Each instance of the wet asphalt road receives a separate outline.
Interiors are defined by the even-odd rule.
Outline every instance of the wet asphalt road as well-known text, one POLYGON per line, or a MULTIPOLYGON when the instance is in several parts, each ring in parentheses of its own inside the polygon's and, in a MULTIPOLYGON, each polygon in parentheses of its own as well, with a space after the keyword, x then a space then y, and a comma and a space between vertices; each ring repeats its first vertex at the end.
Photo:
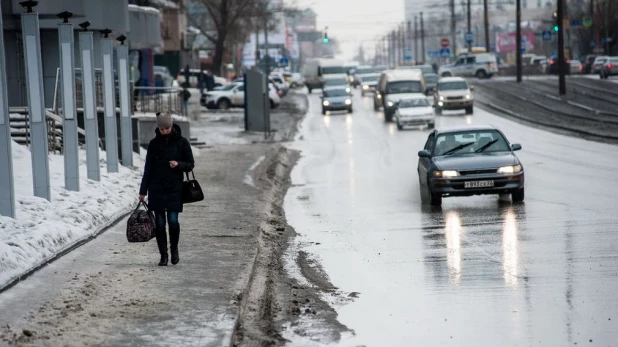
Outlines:
POLYGON ((521 143, 524 149, 517 154, 524 164, 526 175, 526 199, 524 204, 513 204, 493 196, 445 198, 441 208, 433 209, 421 205, 417 172, 417 151, 422 148, 430 131, 423 129, 397 130, 395 124, 384 124, 382 112, 374 112, 371 96, 361 98, 355 90, 353 115, 341 114, 321 116, 319 94, 310 95, 310 109, 301 131, 302 139, 293 146, 303 151, 303 157, 292 175, 294 185, 285 199, 286 217, 298 234, 297 245, 320 261, 333 284, 346 292, 360 292, 359 298, 349 303, 335 303, 340 321, 354 331, 356 335, 342 339, 339 345, 394 346, 618 346, 618 147, 554 134, 509 121, 476 107, 474 115, 466 116, 461 112, 449 112, 437 118, 436 128, 469 124, 492 124, 501 129, 512 143, 521 143))

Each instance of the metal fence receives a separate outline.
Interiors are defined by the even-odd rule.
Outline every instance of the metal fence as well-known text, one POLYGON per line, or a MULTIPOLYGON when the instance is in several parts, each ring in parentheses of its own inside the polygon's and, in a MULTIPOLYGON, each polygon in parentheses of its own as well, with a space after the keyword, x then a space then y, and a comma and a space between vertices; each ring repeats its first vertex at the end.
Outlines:
POLYGON ((135 86, 133 89, 133 111, 144 113, 169 112, 173 114, 180 114, 185 115, 182 103, 181 88, 167 87, 149 87, 135 86))

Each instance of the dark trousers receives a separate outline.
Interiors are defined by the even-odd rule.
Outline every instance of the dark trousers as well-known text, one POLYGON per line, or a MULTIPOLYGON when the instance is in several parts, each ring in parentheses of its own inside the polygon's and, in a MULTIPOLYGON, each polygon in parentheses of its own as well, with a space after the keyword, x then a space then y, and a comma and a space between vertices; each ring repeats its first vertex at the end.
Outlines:
POLYGON ((180 213, 176 212, 163 212, 155 211, 155 223, 157 228, 165 229, 166 223, 166 218, 170 229, 175 229, 180 228, 178 218, 180 213))
POLYGON ((161 254, 167 254, 167 245, 166 222, 169 226, 170 244, 170 249, 177 254, 180 228, 178 219, 179 213, 177 212, 169 212, 155 211, 155 220, 156 230, 155 234, 159 250, 161 254))

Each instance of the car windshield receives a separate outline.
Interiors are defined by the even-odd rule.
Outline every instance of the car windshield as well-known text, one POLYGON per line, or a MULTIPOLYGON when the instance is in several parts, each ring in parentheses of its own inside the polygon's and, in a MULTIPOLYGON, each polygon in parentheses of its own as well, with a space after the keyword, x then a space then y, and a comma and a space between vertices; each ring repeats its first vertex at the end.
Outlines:
POLYGON ((332 66, 330 67, 321 67, 321 70, 323 75, 332 74, 347 74, 348 70, 349 69, 343 66, 332 66))
POLYGON ((453 90, 457 90, 468 89, 468 85, 466 81, 455 81, 453 82, 445 82, 439 83, 438 88, 438 89, 442 91, 453 90))
POLYGON ((324 96, 325 97, 334 97, 349 96, 349 94, 345 89, 341 89, 337 88, 338 89, 331 89, 323 92, 324 96))
POLYGON ((423 99, 419 99, 401 100, 399 103, 399 108, 403 108, 422 107, 426 107, 430 106, 429 101, 425 98, 421 98, 423 99))
POLYGON ((347 79, 343 78, 334 78, 330 79, 326 79, 324 82, 325 87, 336 86, 347 85, 348 83, 347 79))
POLYGON ((399 81, 395 82, 389 82, 388 87, 387 94, 408 93, 422 93, 424 92, 420 81, 399 81))
POLYGON ((425 77, 426 83, 436 84, 438 80, 438 76, 434 74, 430 75, 426 75, 425 77))
POLYGON ((434 155, 437 156, 471 153, 507 151, 510 150, 507 142, 500 132, 493 130, 477 130, 455 133, 449 133, 441 134, 437 137, 434 151, 434 155))
POLYGON ((377 81, 379 77, 377 76, 365 76, 367 77, 362 77, 362 81, 364 82, 377 81))
POLYGON ((357 68, 355 72, 355 74, 360 75, 360 74, 364 74, 373 73, 374 72, 374 68, 357 68))

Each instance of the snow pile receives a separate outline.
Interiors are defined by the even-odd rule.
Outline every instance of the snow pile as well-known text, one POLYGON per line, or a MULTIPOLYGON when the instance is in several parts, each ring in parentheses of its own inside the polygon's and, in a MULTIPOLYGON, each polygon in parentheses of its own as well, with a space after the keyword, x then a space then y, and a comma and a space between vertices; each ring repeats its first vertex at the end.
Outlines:
MULTIPOLYGON (((127 212, 136 205, 141 172, 120 166, 119 173, 107 173, 105 162, 105 152, 100 152, 101 164, 101 182, 92 181, 87 179, 85 151, 80 150, 80 192, 72 192, 64 189, 64 159, 62 155, 50 154, 49 159, 51 194, 51 202, 33 195, 32 170, 30 152, 28 148, 13 142, 12 146, 16 202, 16 219, 0 216, 0 288, 29 270, 47 261, 59 252, 96 233, 127 212)), ((142 168, 143 161, 141 156, 134 154, 134 164, 142 168)))

